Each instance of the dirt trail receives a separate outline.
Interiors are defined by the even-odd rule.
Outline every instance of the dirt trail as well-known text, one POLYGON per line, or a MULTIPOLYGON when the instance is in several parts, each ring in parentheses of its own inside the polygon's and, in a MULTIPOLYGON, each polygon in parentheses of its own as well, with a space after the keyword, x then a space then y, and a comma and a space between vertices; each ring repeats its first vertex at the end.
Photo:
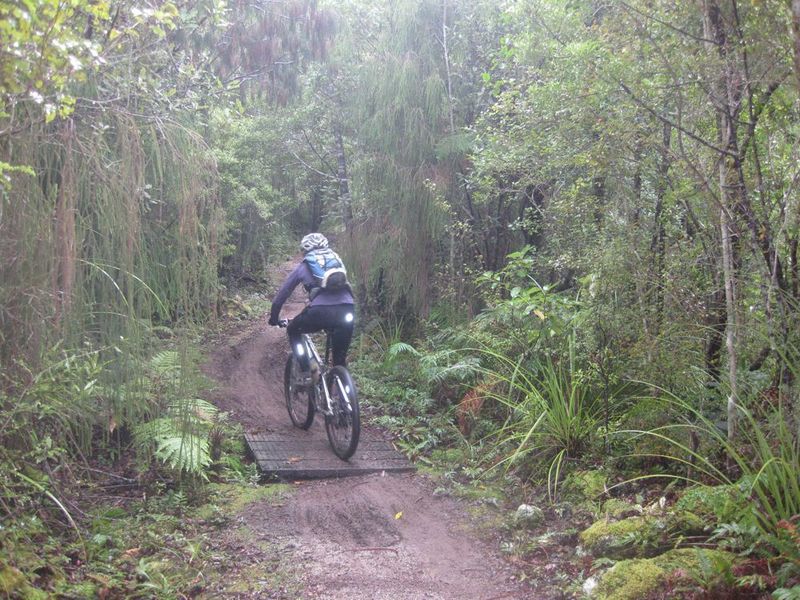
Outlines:
MULTIPOLYGON (((470 520, 463 505, 451 498, 433 495, 433 484, 422 475, 389 474, 300 483, 282 506, 271 506, 268 502, 253 506, 240 518, 251 533, 253 546, 266 544, 282 549, 283 562, 295 565, 302 580, 301 599, 356 600, 468 599, 483 600, 518 599, 536 597, 514 579, 514 571, 486 543, 470 534, 466 525, 470 520)), ((288 347, 283 330, 266 326, 265 320, 240 332, 214 352, 208 372, 221 383, 217 403, 241 422, 247 431, 292 431, 283 400, 282 371, 288 347)), ((291 315, 302 310, 302 299, 297 292, 283 311, 291 315)), ((315 421, 316 435, 325 436, 323 428, 315 421)), ((236 597, 277 597, 270 593, 236 597)))

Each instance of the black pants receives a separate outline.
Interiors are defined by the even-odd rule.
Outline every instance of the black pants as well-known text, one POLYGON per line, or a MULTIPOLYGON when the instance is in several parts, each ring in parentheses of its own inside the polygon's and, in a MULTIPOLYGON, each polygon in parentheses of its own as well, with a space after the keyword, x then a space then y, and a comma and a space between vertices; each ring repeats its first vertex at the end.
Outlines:
POLYGON ((297 356, 297 348, 301 341, 301 333, 312 333, 327 329, 332 331, 332 357, 334 365, 346 366, 346 356, 351 342, 354 325, 354 306, 350 304, 339 304, 339 305, 307 307, 291 321, 287 328, 291 348, 298 360, 303 371, 309 370, 309 357, 305 355, 297 356))

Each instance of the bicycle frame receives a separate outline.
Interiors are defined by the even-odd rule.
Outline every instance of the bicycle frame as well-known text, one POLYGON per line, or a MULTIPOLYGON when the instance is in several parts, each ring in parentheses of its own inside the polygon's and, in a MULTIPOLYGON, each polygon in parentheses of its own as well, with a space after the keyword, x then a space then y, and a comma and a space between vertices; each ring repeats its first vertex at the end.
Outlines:
POLYGON ((332 415, 331 404, 331 397, 326 376, 328 369, 328 364, 331 348, 331 336, 330 332, 326 332, 326 338, 325 361, 322 360, 312 339, 310 334, 302 334, 303 343, 310 360, 315 360, 319 366, 320 370, 320 378, 321 388, 324 394, 324 406, 316 406, 324 414, 332 415))

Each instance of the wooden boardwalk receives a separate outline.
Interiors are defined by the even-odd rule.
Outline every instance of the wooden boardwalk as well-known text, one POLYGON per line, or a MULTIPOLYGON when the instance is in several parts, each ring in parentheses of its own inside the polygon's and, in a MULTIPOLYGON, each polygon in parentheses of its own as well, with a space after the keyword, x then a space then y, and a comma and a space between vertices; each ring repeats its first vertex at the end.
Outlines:
POLYGON ((390 441, 375 434, 363 432, 356 452, 349 461, 343 461, 335 456, 324 433, 315 427, 308 431, 296 429, 290 433, 282 432, 270 432, 244 435, 251 453, 255 459, 264 480, 277 479, 286 480, 342 477, 381 472, 409 472, 415 469, 408 459, 395 449, 390 441))

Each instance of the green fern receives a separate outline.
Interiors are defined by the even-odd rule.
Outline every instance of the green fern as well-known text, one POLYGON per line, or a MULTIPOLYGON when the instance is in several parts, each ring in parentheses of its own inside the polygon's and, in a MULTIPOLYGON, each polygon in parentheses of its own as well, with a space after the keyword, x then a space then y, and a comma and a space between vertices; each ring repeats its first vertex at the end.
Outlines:
POLYGON ((776 589, 771 596, 777 600, 800 600, 800 584, 791 588, 782 588, 776 589))
POLYGON ((420 361, 420 368, 423 379, 430 384, 439 385, 448 382, 457 382, 461 383, 472 379, 481 372, 480 359, 473 357, 466 357, 454 363, 448 364, 455 351, 447 350, 424 355, 420 361))
POLYGON ((180 354, 175 351, 161 351, 154 355, 150 361, 150 366, 156 375, 164 376, 167 375, 176 375, 180 373, 182 365, 180 354))
POLYGON ((200 425, 210 425, 216 418, 219 412, 216 406, 205 400, 197 398, 192 399, 183 399, 171 402, 167 410, 167 415, 175 419, 183 419, 185 424, 200 425))
POLYGON ((208 437, 208 431, 213 423, 213 419, 217 411, 211 404, 198 399, 175 402, 171 405, 167 416, 142 424, 134 429, 134 439, 138 448, 143 451, 152 451, 156 458, 170 468, 180 472, 206 477, 204 471, 212 462, 208 437))
POLYGON ((178 436, 163 437, 158 440, 158 447, 155 452, 156 457, 171 468, 179 471, 193 474, 197 474, 206 479, 204 471, 212 462, 209 449, 208 439, 192 434, 185 434, 178 436))
POLYGON ((409 355, 416 358, 420 357, 421 353, 408 343, 402 342, 396 342, 389 346, 384 357, 386 362, 391 362, 403 355, 409 355))

